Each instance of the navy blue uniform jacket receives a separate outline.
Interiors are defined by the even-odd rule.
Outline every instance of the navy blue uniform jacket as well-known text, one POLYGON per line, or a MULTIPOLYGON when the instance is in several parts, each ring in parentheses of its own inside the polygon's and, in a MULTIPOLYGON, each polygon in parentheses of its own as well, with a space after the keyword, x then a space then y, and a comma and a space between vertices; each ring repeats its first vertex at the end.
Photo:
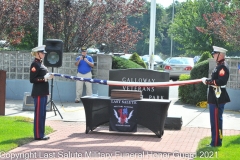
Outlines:
POLYGON ((49 95, 49 85, 48 81, 46 82, 45 83, 44 75, 48 72, 47 67, 44 66, 41 60, 35 58, 30 67, 30 83, 33 83, 32 91, 31 96, 33 97, 40 96, 44 96, 49 95))
MULTIPOLYGON (((222 62, 218 64, 217 65, 213 71, 211 77, 211 81, 212 85, 219 86, 224 86, 226 85, 229 78, 229 70, 225 64, 224 60, 223 62, 222 62)), ((226 90, 226 88, 221 88, 221 94, 219 98, 218 99, 218 103, 220 104, 230 102, 230 99, 228 94, 226 90)), ((215 88, 211 86, 209 86, 208 101, 209 104, 216 104, 216 100, 214 88, 215 90, 215 88)))

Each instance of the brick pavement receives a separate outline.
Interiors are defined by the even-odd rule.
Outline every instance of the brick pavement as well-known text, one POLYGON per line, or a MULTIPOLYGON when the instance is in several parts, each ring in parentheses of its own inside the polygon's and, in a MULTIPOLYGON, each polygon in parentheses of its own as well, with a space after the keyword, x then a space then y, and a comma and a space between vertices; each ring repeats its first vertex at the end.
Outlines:
MULTIPOLYGON (((47 120, 46 123, 56 131, 50 134, 50 140, 46 141, 34 141, 14 149, 7 153, 5 156, 22 156, 14 159, 25 159, 29 156, 29 159, 72 159, 70 160, 79 159, 88 159, 92 160, 97 159, 106 159, 117 160, 122 159, 126 160, 131 159, 135 160, 144 159, 151 159, 149 160, 158 159, 193 159, 188 157, 194 156, 200 139, 210 135, 210 128, 184 127, 180 130, 165 130, 162 138, 158 138, 155 134, 146 128, 140 127, 138 128, 138 132, 134 133, 129 133, 109 132, 107 126, 100 126, 92 132, 85 134, 85 122, 66 122, 55 120, 47 120)), ((240 134, 240 130, 224 130, 224 135, 233 135, 240 134)), ((11 159, 10 157, 5 159, 11 159)))

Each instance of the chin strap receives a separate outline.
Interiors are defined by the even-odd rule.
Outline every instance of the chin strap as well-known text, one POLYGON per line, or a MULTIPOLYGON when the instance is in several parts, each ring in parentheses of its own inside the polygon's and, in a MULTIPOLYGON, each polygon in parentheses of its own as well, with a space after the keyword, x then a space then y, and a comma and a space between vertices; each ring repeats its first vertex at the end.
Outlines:
POLYGON ((40 60, 40 62, 42 62, 42 58, 40 57, 39 52, 37 52, 40 60))
POLYGON ((221 59, 221 60, 216 63, 218 64, 223 64, 225 60, 226 59, 221 59))
POLYGON ((220 54, 219 52, 216 60, 217 64, 218 63, 218 59, 220 54))

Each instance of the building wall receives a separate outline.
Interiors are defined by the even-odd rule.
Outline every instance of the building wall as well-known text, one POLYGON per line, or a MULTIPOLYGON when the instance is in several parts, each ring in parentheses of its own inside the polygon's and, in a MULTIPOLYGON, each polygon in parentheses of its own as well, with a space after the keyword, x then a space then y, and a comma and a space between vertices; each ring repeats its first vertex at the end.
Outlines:
MULTIPOLYGON (((0 51, 0 70, 6 71, 6 99, 15 99, 19 100, 23 99, 25 92, 31 92, 32 85, 29 81, 29 71, 30 65, 34 58, 29 52, 19 51, 0 51)), ((53 87, 53 92, 52 96, 54 100, 59 101, 75 101, 76 85, 75 80, 72 80, 60 77, 55 77, 52 83, 49 81, 50 93, 53 87)), ((98 54, 94 54, 90 56, 92 56, 94 60, 94 67, 92 71, 93 75, 93 78, 108 80, 109 78, 109 71, 112 67, 112 56, 110 55, 98 54)), ((77 53, 63 53, 62 66, 57 68, 53 67, 48 68, 49 72, 51 72, 76 76, 77 72, 77 68, 74 64, 75 60, 78 55, 77 53)), ((108 86, 97 84, 93 84, 93 94, 97 94, 103 96, 108 96, 108 86)), ((83 96, 85 93, 85 88, 83 92, 83 96)))

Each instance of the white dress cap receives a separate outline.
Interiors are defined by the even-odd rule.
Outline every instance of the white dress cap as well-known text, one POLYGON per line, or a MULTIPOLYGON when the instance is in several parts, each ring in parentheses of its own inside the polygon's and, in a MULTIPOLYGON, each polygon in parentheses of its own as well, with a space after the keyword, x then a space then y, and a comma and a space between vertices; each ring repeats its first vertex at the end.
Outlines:
POLYGON ((225 49, 220 47, 214 46, 213 45, 213 50, 214 52, 218 52, 226 54, 226 52, 229 51, 225 49))
POLYGON ((40 52, 47 53, 45 50, 45 45, 41 45, 41 46, 36 47, 32 49, 32 52, 40 52))

